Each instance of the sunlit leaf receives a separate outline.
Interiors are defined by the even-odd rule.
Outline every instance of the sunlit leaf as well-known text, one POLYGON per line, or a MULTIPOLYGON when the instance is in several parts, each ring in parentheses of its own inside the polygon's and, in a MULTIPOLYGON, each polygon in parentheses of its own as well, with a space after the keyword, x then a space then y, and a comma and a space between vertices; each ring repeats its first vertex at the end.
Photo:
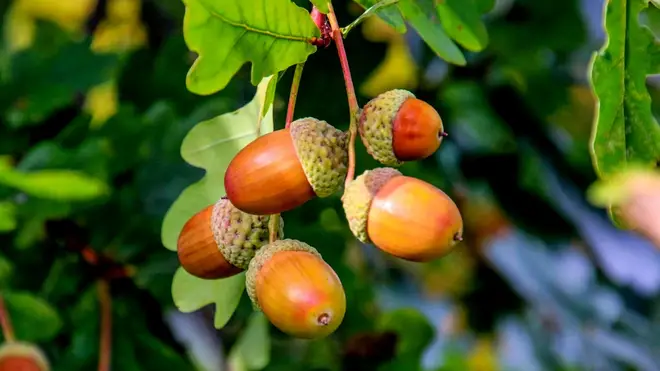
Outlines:
POLYGON ((205 306, 211 304, 215 304, 215 311, 214 324, 217 329, 222 328, 229 320, 237 307, 245 288, 245 273, 241 273, 237 275, 227 278, 215 280, 206 280, 195 277, 186 272, 183 268, 179 268, 174 276, 172 284, 172 297, 177 308, 182 312, 193 312, 200 309, 205 306))
POLYGON ((267 94, 269 86, 275 77, 271 76, 262 81, 259 85, 254 99, 248 104, 237 110, 197 124, 186 136, 181 147, 181 153, 184 160, 192 165, 206 170, 206 175, 198 182, 191 185, 184 190, 168 211, 163 222, 161 236, 164 246, 172 251, 176 250, 176 241, 183 226, 188 219, 205 207, 216 202, 224 193, 224 175, 227 167, 235 155, 245 146, 255 139, 258 135, 273 131, 272 102, 274 94, 267 94), (270 107, 262 119, 260 114, 265 107, 270 107))
POLYGON ((329 11, 328 5, 327 4, 331 1, 329 0, 310 0, 318 9, 321 13, 327 14, 329 11))
POLYGON ((466 61, 464 55, 458 47, 445 32, 442 25, 438 22, 433 2, 432 0, 400 0, 398 6, 405 19, 409 22, 427 44, 438 56, 451 63, 458 65, 465 65, 466 61))
POLYGON ((486 28, 480 17, 479 11, 475 3, 469 0, 446 0, 436 2, 437 11, 443 26, 445 30, 450 37, 467 49, 473 51, 480 51, 484 49, 488 42, 488 36, 486 28))
POLYGON ((18 339, 35 342, 42 341, 48 341, 58 334, 61 329, 63 324, 62 320, 54 307, 44 300, 30 293, 24 292, 3 292, 6 303, 7 309, 11 317, 15 332, 18 339))
MULTIPOLYGON (((388 24, 394 28, 397 32, 401 33, 405 33, 407 29, 405 22, 398 8, 395 5, 391 5, 378 9, 375 14, 388 24)), ((353 0, 359 4, 366 9, 365 10, 379 3, 379 0, 353 0)))
POLYGON ((8 167, 0 166, 0 185, 15 188, 29 195, 42 198, 60 200, 82 201, 96 198, 105 195, 109 192, 108 186, 103 182, 95 178, 90 177, 78 171, 49 169, 30 172, 22 172, 8 167))
POLYGON ((591 83, 597 97, 597 117, 594 123, 592 142, 592 156, 596 171, 601 178, 606 178, 628 163, 637 163, 650 167, 657 167, 660 162, 660 126, 653 116, 651 110, 651 99, 646 87, 646 79, 648 75, 660 72, 660 55, 651 32, 646 28, 640 27, 638 20, 641 11, 648 7, 648 0, 612 0, 605 3, 604 11, 607 40, 602 49, 593 55, 591 66, 591 83))
POLYGON ((360 88, 361 93, 370 96, 375 96, 386 91, 393 89, 403 89, 414 90, 418 85, 418 69, 414 59, 402 37, 402 39, 390 41, 383 61, 370 75, 360 88))
POLYGON ((316 48, 308 42, 313 37, 320 37, 320 32, 306 10, 294 4, 289 0, 226 0, 222 1, 204 0, 185 0, 186 10, 184 21, 184 35, 188 48, 199 55, 189 72, 186 81, 188 89, 196 94, 207 95, 223 89, 243 64, 252 62, 252 81, 255 85, 263 78, 305 61, 316 48))

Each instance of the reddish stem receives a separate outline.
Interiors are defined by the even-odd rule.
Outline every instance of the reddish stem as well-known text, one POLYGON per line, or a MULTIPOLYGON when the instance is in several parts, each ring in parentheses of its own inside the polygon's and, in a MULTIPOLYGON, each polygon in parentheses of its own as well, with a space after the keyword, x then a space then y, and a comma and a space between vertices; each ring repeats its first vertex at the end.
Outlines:
POLYGON ((108 281, 104 280, 99 280, 97 284, 98 296, 101 309, 101 318, 100 341, 99 356, 98 371, 110 371, 112 348, 112 299, 110 293, 110 289, 108 281))
POLYGON ((285 127, 288 128, 293 120, 294 116, 295 107, 299 89, 302 74, 304 66, 304 62, 296 65, 293 79, 291 87, 289 100, 285 124, 285 127))
POLYGON ((345 182, 345 187, 354 179, 355 169, 355 143, 357 132, 357 118, 359 111, 359 105, 356 96, 346 52, 344 46, 342 34, 332 5, 328 2, 329 11, 327 16, 331 26, 333 39, 336 45, 346 87, 348 103, 350 112, 349 144, 348 153, 349 157, 347 174, 345 182))
POLYGON ((2 333, 4 337, 6 342, 15 342, 15 337, 14 332, 9 313, 8 313, 2 293, 0 291, 0 326, 2 329, 2 333))

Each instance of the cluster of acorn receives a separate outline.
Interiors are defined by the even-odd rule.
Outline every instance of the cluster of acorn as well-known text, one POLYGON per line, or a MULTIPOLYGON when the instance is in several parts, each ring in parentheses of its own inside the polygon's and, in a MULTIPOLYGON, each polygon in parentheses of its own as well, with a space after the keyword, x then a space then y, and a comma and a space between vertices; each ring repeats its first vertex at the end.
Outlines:
MULTIPOLYGON (((304 338, 324 337, 336 330, 345 315, 346 301, 342 284, 334 271, 322 258, 318 251, 304 242, 283 238, 283 221, 279 214, 300 206, 312 198, 330 196, 341 188, 347 175, 349 134, 333 127, 326 122, 312 118, 303 118, 293 122, 286 128, 261 136, 242 149, 229 164, 224 181, 227 195, 190 218, 182 229, 177 246, 179 260, 183 268, 192 275, 206 279, 220 279, 245 271, 247 292, 254 305, 280 330, 293 336, 304 338), (274 217, 279 218, 276 241, 269 243, 269 225, 274 217)), ((405 175, 393 168, 406 162, 427 158, 438 149, 445 135, 441 118, 434 108, 407 91, 396 89, 382 94, 369 101, 361 110, 358 125, 360 136, 371 156, 387 167, 365 171, 347 186, 341 199, 351 232, 362 242, 369 243, 394 256, 411 261, 423 262, 438 258, 448 253, 462 239, 463 225, 461 215, 455 203, 441 190, 423 181, 405 175)))

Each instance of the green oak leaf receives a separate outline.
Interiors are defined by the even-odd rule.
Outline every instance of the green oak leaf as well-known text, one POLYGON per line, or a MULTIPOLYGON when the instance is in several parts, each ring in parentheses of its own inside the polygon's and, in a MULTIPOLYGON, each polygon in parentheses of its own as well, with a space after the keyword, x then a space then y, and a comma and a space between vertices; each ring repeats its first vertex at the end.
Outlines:
POLYGON ((436 2, 436 8, 444 29, 449 35, 453 39, 468 50, 476 52, 483 50, 488 45, 488 35, 485 24, 482 22, 480 13, 476 3, 472 1, 460 0, 446 0, 436 2))
POLYGON ((433 0, 400 0, 398 4, 399 9, 405 18, 413 27, 430 48, 440 57, 446 61, 454 64, 462 66, 466 64, 465 57, 459 48, 446 33, 441 25, 436 18, 433 0))
POLYGON ((13 230, 17 227, 16 218, 16 208, 13 202, 5 201, 0 201, 0 233, 5 232, 9 232, 13 230))
POLYGON ((660 73, 660 51, 650 31, 639 24, 638 19, 642 11, 648 7, 648 0, 610 0, 605 4, 605 27, 607 34, 607 40, 603 48, 594 54, 590 66, 591 84, 597 98, 597 113, 594 123, 591 144, 591 152, 595 170, 601 179, 607 178, 617 173, 618 169, 625 167, 629 164, 637 164, 650 168, 657 167, 660 162, 660 126, 652 115, 650 95, 646 87, 647 75, 660 73))
POLYGON ((201 95, 208 95, 224 89, 236 72, 247 62, 252 62, 252 82, 255 86, 262 78, 286 69, 291 66, 305 61, 317 48, 308 42, 313 37, 320 37, 320 33, 307 11, 288 0, 184 0, 186 7, 183 25, 184 37, 188 48, 197 53, 198 57, 189 71, 186 80, 187 87, 191 92, 201 95))
POLYGON ((3 292, 4 297, 8 311, 13 323, 16 337, 24 341, 37 342, 45 342, 50 340, 57 335, 62 328, 63 324, 62 319, 54 307, 44 300, 27 292, 3 292))
POLYGON ((270 356, 271 346, 269 330, 269 323, 263 312, 254 312, 249 319, 246 327, 232 349, 228 357, 232 370, 237 371, 259 370, 264 368, 270 363, 270 356))
POLYGON ((496 0, 474 0, 474 2, 480 14, 485 14, 491 11, 494 7, 496 3, 496 0))
POLYGON ((27 172, 20 171, 14 168, 6 161, 0 161, 0 184, 8 187, 15 188, 29 195, 41 198, 68 201, 82 201, 94 199, 109 193, 109 187, 103 182, 78 171, 62 169, 49 169, 27 172))
POLYGON ((179 311, 187 313, 196 311, 210 304, 215 304, 214 326, 219 329, 225 326, 233 314, 245 289, 245 273, 243 272, 231 277, 214 280, 207 280, 198 278, 190 274, 181 267, 175 273, 172 284, 172 295, 174 303, 179 311))
POLYGON ((396 333, 397 337, 396 350, 396 357, 381 368, 383 371, 396 370, 421 370, 420 365, 420 358, 426 349, 431 343, 435 335, 435 331, 424 314, 415 309, 409 308, 403 308, 388 312, 379 318, 376 328, 381 331, 390 331, 396 333))
MULTIPOLYGON (((384 21, 394 28, 397 32, 401 33, 405 33, 407 29, 405 22, 399 10, 396 6, 391 5, 378 9, 375 14, 377 15, 384 21)), ((358 4, 367 9, 384 0, 353 0, 358 4)))
POLYGON ((272 85, 276 83, 276 76, 268 76, 258 85, 256 94, 252 101, 236 111, 224 114, 209 120, 200 122, 190 130, 184 139, 181 148, 181 153, 184 160, 192 165, 206 170, 205 176, 199 181, 186 188, 172 205, 166 214, 162 226, 161 237, 164 247, 176 252, 176 244, 178 236, 186 221, 195 214, 207 206, 211 205, 224 195, 224 176, 226 169, 233 158, 242 148, 251 142, 261 134, 273 131, 273 118, 272 105, 275 90, 272 85), (269 107, 264 115, 264 107, 269 107))
POLYGON ((321 13, 326 14, 330 11, 329 10, 328 3, 332 2, 329 0, 310 0, 318 9, 321 13))

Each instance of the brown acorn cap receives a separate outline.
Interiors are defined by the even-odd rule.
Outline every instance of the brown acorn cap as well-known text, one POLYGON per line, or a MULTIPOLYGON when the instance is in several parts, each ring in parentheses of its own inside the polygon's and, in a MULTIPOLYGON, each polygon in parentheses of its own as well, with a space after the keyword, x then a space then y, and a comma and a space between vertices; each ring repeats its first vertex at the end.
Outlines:
POLYGON ((336 192, 342 185, 346 176, 348 167, 348 135, 324 121, 309 117, 299 119, 291 123, 290 130, 296 152, 301 163, 306 176, 316 195, 321 198, 329 196, 336 192))
POLYGON ((415 98, 415 95, 406 90, 400 89, 394 89, 381 94, 369 101, 363 108, 361 113, 358 127, 361 138, 369 154, 380 163, 387 166, 394 167, 404 164, 395 157, 393 146, 393 122, 399 110, 404 102, 408 99, 415 98))
POLYGON ((372 200, 381 187, 394 177, 403 175, 398 170, 391 168, 378 168, 371 170, 367 170, 348 185, 342 198, 343 207, 351 230, 355 237, 363 243, 370 243, 367 232, 367 220, 372 200))
MULTIPOLYGON (((233 265, 244 270, 248 268, 250 261, 254 256, 256 251, 268 243, 269 239, 269 221, 272 215, 254 215, 243 212, 232 205, 228 198, 222 197, 214 206, 211 218, 211 224, 214 237, 220 251, 228 262, 233 265)), ((284 222, 281 216, 277 215, 280 219, 279 225, 278 238, 282 238, 284 233, 284 222)))
POLYGON ((290 251, 301 251, 310 253, 322 259, 321 254, 313 247, 301 241, 290 239, 286 239, 282 240, 277 240, 259 249, 250 263, 246 275, 246 290, 255 308, 260 310, 260 308, 256 293, 256 283, 258 274, 261 269, 268 261, 271 257, 279 252, 290 251))
POLYGON ((40 371, 50 371, 50 365, 43 351, 33 344, 24 342, 8 342, 0 345, 0 370, 6 371, 2 369, 2 364, 4 360, 8 360, 10 358, 24 358, 33 361, 36 366, 38 366, 40 371))

